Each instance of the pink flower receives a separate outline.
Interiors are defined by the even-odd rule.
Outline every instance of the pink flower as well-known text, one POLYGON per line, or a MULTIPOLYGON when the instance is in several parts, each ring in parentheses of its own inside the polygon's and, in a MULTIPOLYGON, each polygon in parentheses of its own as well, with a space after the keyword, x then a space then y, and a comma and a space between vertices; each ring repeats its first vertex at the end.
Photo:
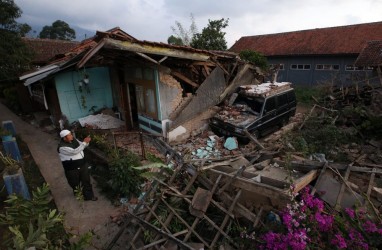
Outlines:
POLYGON ((337 247, 339 249, 343 249, 347 248, 347 245, 345 240, 341 234, 336 234, 332 240, 331 239, 331 243, 337 247))
POLYGON ((329 215, 325 215, 318 212, 316 212, 315 215, 315 220, 317 221, 319 229, 321 232, 325 232, 329 231, 332 227, 334 220, 333 216, 329 215))
POLYGON ((378 231, 378 229, 376 225, 374 225, 376 224, 370 221, 366 221, 363 225, 364 229, 367 233, 373 233, 378 231))
POLYGON ((350 218, 353 219, 355 218, 355 211, 353 209, 349 208, 345 208, 345 211, 350 218))

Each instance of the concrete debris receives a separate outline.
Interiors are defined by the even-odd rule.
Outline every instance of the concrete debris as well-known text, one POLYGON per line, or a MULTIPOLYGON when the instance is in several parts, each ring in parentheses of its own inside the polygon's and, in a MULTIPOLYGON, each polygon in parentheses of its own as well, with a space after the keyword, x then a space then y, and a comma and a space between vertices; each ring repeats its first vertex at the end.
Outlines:
POLYGON ((224 145, 225 148, 229 150, 233 150, 238 148, 238 142, 236 138, 234 137, 228 137, 225 142, 224 145))
MULTIPOLYGON (((156 247, 161 248, 165 247, 193 249, 196 241, 199 249, 237 249, 238 245, 230 233, 230 228, 237 223, 250 226, 254 231, 266 223, 281 224, 280 216, 274 211, 280 211, 290 202, 293 192, 298 192, 308 186, 311 186, 311 194, 319 197, 334 209, 339 211, 344 208, 372 204, 373 212, 377 219, 382 211, 382 169, 381 160, 382 141, 375 138, 369 139, 364 145, 354 142, 337 146, 336 151, 346 156, 349 162, 341 164, 331 160, 332 155, 321 152, 310 154, 298 151, 309 146, 308 140, 302 139, 300 145, 293 143, 296 136, 290 138, 286 134, 309 129, 308 119, 324 119, 329 114, 333 115, 332 111, 325 107, 315 107, 323 113, 315 117, 312 112, 307 116, 297 114, 285 128, 258 140, 264 146, 260 148, 252 141, 244 145, 234 137, 219 137, 208 129, 180 144, 173 147, 157 139, 163 153, 172 155, 173 175, 165 180, 156 179, 145 197, 139 201, 135 209, 140 209, 140 217, 130 210, 124 225, 134 224, 146 228, 146 233, 141 229, 137 231, 129 244, 138 245, 142 248, 156 247), (169 231, 167 226, 179 222, 185 230, 169 231), (142 239, 148 232, 156 237, 151 241, 138 243, 137 239, 142 239), (158 223, 164 208, 166 212, 165 218, 158 223), (225 243, 220 245, 223 238, 225 243)), ((229 109, 221 110, 219 114, 227 119, 237 119, 239 109, 245 109, 245 106, 228 106, 229 109)), ((329 121, 334 126, 340 117, 330 117, 329 121)), ((245 91, 254 91, 248 87, 245 91)), ((329 99, 335 101, 335 97, 329 99)))

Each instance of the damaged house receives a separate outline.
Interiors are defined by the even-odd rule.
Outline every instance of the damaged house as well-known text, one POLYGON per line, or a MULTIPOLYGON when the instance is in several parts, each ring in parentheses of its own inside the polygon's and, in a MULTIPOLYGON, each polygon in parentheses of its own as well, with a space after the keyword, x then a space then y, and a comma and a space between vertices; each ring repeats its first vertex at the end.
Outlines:
MULTIPOLYGON (((134 206, 124 215, 122 225, 106 249, 113 249, 117 247, 139 249, 243 249, 234 230, 235 226, 245 226, 250 233, 262 226, 264 221, 281 223, 275 214, 291 201, 291 191, 299 192, 309 185, 313 186, 312 194, 328 194, 322 199, 338 210, 372 198, 378 198, 378 208, 382 208, 380 185, 381 165, 360 162, 362 154, 351 164, 339 164, 330 162, 325 159, 315 160, 305 159, 298 151, 287 155, 280 134, 275 133, 263 140, 264 146, 259 149, 259 145, 245 146, 239 150, 224 149, 222 138, 208 134, 201 134, 195 141, 171 146, 163 140, 154 139, 156 146, 166 159, 165 165, 173 167, 169 172, 161 169, 134 206), (198 151, 208 150, 222 154, 197 157, 198 151), (365 193, 367 199, 361 199, 358 194, 365 193), (122 238, 128 239, 126 244, 120 242, 122 238)), ((290 130, 299 123, 294 120, 295 106, 295 97, 289 98, 290 83, 271 84, 271 95, 260 92, 255 85, 263 82, 263 76, 257 68, 240 60, 235 53, 227 52, 198 50, 193 48, 139 40, 116 28, 105 32, 97 32, 95 37, 85 40, 74 48, 56 57, 49 65, 19 77, 28 88, 33 99, 44 104, 57 126, 64 115, 70 124, 103 109, 112 110, 109 114, 119 118, 128 131, 138 128, 173 141, 201 127, 192 126, 193 120, 209 119, 208 110, 225 100, 234 102, 231 94, 239 89, 246 98, 273 97, 288 100, 291 112, 279 122, 292 120, 288 126, 290 130)), ((223 121, 234 115, 244 118, 240 109, 227 112, 223 109, 218 115, 223 121)), ((373 143, 372 149, 380 151, 381 147, 379 143, 373 143)), ((247 116, 252 120, 256 119, 253 114, 247 116)), ((266 104, 260 113, 265 114, 266 104)), ((319 118, 325 114, 316 114, 319 118)), ((299 130, 305 126, 301 123, 299 130)))
POLYGON ((235 53, 214 51, 197 50, 192 48, 138 40, 118 28, 104 32, 99 32, 93 37, 82 42, 67 52, 55 56, 54 60, 37 70, 19 77, 28 89, 33 100, 42 103, 50 113, 52 119, 56 126, 65 119, 71 123, 104 109, 112 110, 109 114, 122 119, 127 129, 139 128, 145 131, 168 138, 187 133, 187 129, 179 129, 173 136, 169 132, 217 104, 239 85, 260 83, 261 75, 258 69, 253 66, 240 61, 235 53))

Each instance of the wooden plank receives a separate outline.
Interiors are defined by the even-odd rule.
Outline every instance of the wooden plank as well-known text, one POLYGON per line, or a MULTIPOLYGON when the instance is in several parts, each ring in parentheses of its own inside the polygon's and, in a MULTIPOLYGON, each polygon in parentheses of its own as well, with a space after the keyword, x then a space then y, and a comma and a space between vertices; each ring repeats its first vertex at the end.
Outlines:
MULTIPOLYGON (((234 244, 234 242, 232 238, 218 227, 208 216, 204 214, 203 219, 210 223, 211 226, 213 227, 226 237, 227 240, 234 244)), ((154 179, 171 190, 177 193, 179 193, 179 191, 172 187, 160 180, 154 177, 154 179)), ((187 201, 187 203, 191 204, 191 200, 186 198, 183 200, 187 201)))
MULTIPOLYGON (((242 190, 239 190, 236 195, 233 201, 230 206, 228 211, 231 212, 232 212, 237 202, 237 201, 241 194, 242 190)), ((230 216, 226 215, 222 222, 220 226, 221 231, 223 231, 229 219, 229 217, 230 216)), ((218 231, 215 236, 210 246, 210 247, 214 247, 216 243, 220 236, 220 231, 218 231)))
POLYGON ((170 74, 180 79, 194 87, 197 88, 199 87, 199 84, 196 83, 191 80, 179 72, 173 71, 172 70, 170 74))
MULTIPOLYGON (((273 199, 289 200, 290 198, 286 191, 281 189, 280 189, 267 185, 253 181, 241 177, 237 177, 232 183, 232 186, 246 190, 260 195, 269 197, 273 199)), ((221 174, 230 177, 230 175, 226 173, 212 169, 207 170, 217 174, 221 174)))
POLYGON ((375 174, 375 170, 377 169, 373 169, 373 173, 371 174, 369 183, 367 191, 367 197, 370 198, 370 193, 371 195, 372 188, 374 184, 375 174))
POLYGON ((339 194, 337 198, 336 205, 335 204, 335 208, 338 212, 341 208, 341 203, 344 193, 346 186, 346 181, 348 180, 351 170, 351 166, 350 164, 347 170, 346 170, 344 178, 343 178, 339 194))
POLYGON ((225 183, 223 187, 218 190, 217 194, 219 195, 223 192, 224 192, 227 187, 230 186, 234 179, 242 174, 243 171, 245 170, 246 166, 242 166, 237 172, 236 170, 236 173, 225 183))
MULTIPOLYGON (((161 239, 157 241, 156 241, 144 246, 145 247, 139 248, 142 249, 147 249, 154 246, 159 244, 168 240, 169 239, 161 239)), ((188 230, 183 230, 181 231, 173 234, 174 238, 175 237, 179 236, 188 232, 188 230)))
POLYGON ((157 61, 150 57, 140 52, 135 52, 135 53, 151 62, 156 63, 154 64, 159 64, 157 61))
MULTIPOLYGON (((162 197, 161 199, 162 201, 173 214, 188 228, 187 236, 189 232, 193 233, 201 242, 207 246, 209 245, 203 238, 203 237, 198 234, 194 229, 194 228, 189 225, 176 211, 176 210, 171 207, 162 197)), ((184 239, 183 242, 187 241, 188 237, 184 239)))
MULTIPOLYGON (((247 219, 252 222, 253 222, 256 220, 257 216, 240 203, 238 203, 236 207, 234 209, 235 214, 237 214, 247 219)), ((224 201, 222 202, 228 206, 232 203, 233 199, 230 195, 225 192, 223 192, 220 196, 220 198, 224 201)), ((212 184, 210 180, 204 176, 198 175, 198 181, 203 184, 206 188, 211 188, 212 186, 212 184)))
POLYGON ((167 233, 146 221, 135 215, 129 212, 127 212, 129 216, 133 217, 139 222, 146 227, 168 238, 168 239, 173 241, 180 246, 186 249, 188 249, 192 250, 193 248, 190 246, 186 244, 172 235, 167 233))
POLYGON ((294 192, 298 192, 305 187, 310 183, 317 178, 318 174, 318 170, 311 170, 311 171, 298 179, 294 181, 294 192))
POLYGON ((266 149, 265 148, 257 139, 257 138, 248 132, 247 129, 245 129, 243 130, 247 137, 251 140, 262 149, 266 149))
POLYGON ((262 214, 264 210, 264 208, 262 205, 258 214, 257 214, 255 222, 253 224, 253 228, 257 228, 256 227, 258 224, 260 220, 262 214))

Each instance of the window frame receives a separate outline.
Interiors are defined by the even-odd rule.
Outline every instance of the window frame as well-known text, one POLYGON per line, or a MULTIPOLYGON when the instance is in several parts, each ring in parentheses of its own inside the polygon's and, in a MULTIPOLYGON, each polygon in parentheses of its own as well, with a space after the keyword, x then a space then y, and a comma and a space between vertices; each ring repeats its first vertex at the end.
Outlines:
POLYGON ((291 64, 290 66, 290 70, 296 70, 307 71, 311 70, 311 64, 291 64))

